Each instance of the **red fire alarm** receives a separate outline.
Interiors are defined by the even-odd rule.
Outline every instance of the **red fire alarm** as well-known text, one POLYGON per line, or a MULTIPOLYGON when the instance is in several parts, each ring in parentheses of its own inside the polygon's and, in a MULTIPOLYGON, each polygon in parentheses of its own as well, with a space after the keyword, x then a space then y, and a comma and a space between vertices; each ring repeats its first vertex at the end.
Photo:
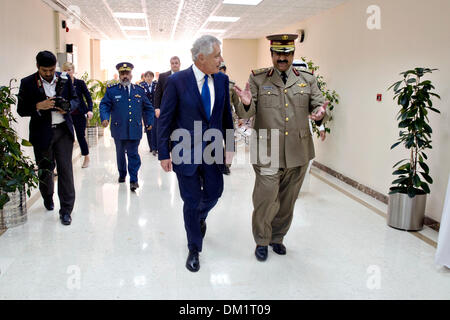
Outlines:
POLYGON ((382 94, 377 94, 377 101, 381 102, 382 100, 382 94))

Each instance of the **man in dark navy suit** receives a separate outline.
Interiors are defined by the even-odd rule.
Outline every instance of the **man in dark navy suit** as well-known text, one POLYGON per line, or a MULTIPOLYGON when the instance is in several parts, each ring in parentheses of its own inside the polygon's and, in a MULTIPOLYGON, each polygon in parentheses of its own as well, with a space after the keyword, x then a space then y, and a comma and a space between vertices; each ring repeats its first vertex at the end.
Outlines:
POLYGON ((184 202, 183 212, 189 252, 185 267, 194 273, 200 269, 199 254, 202 250, 203 239, 206 231, 206 219, 210 210, 215 206, 223 191, 223 176, 219 166, 224 166, 224 157, 227 163, 231 162, 234 149, 233 123, 230 105, 228 76, 219 72, 219 67, 223 59, 221 55, 220 42, 216 37, 206 35, 196 40, 191 50, 194 62, 190 68, 173 74, 168 78, 162 101, 158 132, 158 142, 159 158, 162 167, 167 173, 173 169, 177 176, 181 196, 184 202), (232 130, 227 133, 231 136, 231 143, 226 143, 226 156, 223 155, 223 142, 230 139, 225 139, 227 129, 232 130), (211 145, 220 145, 211 154, 214 161, 207 155, 211 145), (179 135, 183 137, 178 142, 174 137, 179 135), (214 134, 214 138, 206 138, 214 134))
POLYGON ((41 51, 36 57, 38 72, 22 79, 18 96, 17 113, 23 117, 31 117, 29 128, 29 141, 33 144, 35 158, 41 172, 40 177, 39 187, 46 209, 54 210, 53 196, 54 188, 54 178, 53 173, 56 163, 58 174, 58 194, 61 207, 59 213, 62 224, 71 225, 71 214, 74 206, 75 196, 72 162, 72 154, 74 139, 73 122, 70 113, 60 108, 55 96, 60 94, 68 102, 78 98, 71 82, 66 73, 62 74, 55 72, 57 60, 54 54, 48 51, 41 51), (61 93, 57 92, 58 82, 63 84, 61 93))

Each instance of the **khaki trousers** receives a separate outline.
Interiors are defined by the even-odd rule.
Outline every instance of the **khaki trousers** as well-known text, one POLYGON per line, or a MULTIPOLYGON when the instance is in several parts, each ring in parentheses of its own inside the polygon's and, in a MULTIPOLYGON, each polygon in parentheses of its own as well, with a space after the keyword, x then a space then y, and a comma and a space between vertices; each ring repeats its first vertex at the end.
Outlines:
POLYGON ((262 246, 266 246, 272 243, 282 243, 284 237, 288 231, 292 221, 295 202, 298 197, 305 175, 308 165, 291 168, 268 169, 253 165, 256 176, 253 194, 253 203, 254 209, 252 219, 252 226, 253 234, 256 244, 262 246))

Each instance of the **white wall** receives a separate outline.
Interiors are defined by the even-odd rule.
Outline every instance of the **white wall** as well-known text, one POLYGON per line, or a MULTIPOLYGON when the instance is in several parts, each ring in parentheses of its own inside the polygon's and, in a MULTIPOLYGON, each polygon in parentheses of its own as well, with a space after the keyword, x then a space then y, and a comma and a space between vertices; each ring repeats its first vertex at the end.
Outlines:
MULTIPOLYGON (((56 53, 57 42, 56 31, 56 19, 53 10, 48 6, 39 0, 0 0, 0 30, 2 30, 0 45, 0 85, 8 85, 10 79, 14 78, 18 80, 15 86, 18 87, 22 78, 36 72, 36 63, 35 59, 36 55, 39 51, 46 50, 56 53)), ((65 43, 72 43, 78 47, 78 60, 79 64, 77 70, 80 76, 85 71, 90 71, 90 37, 81 29, 78 30, 74 29, 67 33, 61 28, 61 35, 59 44, 65 52, 65 43)), ((17 115, 15 106, 12 108, 19 123, 14 125, 21 138, 28 139, 29 134, 28 130, 29 122, 29 118, 23 118, 17 115)), ((33 156, 32 148, 24 148, 26 155, 33 156)), ((57 18, 62 20, 62 15, 57 18)))
MULTIPOLYGON (((441 111, 441 115, 430 115, 432 130, 433 149, 428 152, 431 175, 434 180, 427 202, 426 215, 440 222, 450 167, 450 126, 449 115, 450 93, 450 43, 448 33, 450 29, 450 21, 447 16, 450 11, 450 1, 446 0, 350 0, 342 5, 307 20, 277 31, 294 33, 299 29, 305 29, 306 35, 305 42, 297 46, 296 57, 306 56, 320 66, 319 72, 323 75, 330 88, 335 89, 341 96, 340 104, 336 107, 331 128, 332 132, 323 143, 316 140, 316 160, 349 177, 382 193, 387 194, 392 180, 392 165, 401 159, 408 157, 408 153, 400 148, 390 151, 390 146, 397 140, 399 131, 396 120, 396 114, 399 109, 392 99, 393 94, 385 90, 394 82, 401 79, 399 73, 408 69, 421 66, 440 69, 430 77, 442 99, 434 102, 441 111), (381 30, 369 30, 366 23, 369 16, 366 11, 370 5, 378 5, 381 9, 381 30), (376 102, 376 93, 383 93, 383 102, 376 102)), ((258 54, 258 67, 271 66, 268 40, 259 39, 259 50, 268 51, 266 56, 258 54)))

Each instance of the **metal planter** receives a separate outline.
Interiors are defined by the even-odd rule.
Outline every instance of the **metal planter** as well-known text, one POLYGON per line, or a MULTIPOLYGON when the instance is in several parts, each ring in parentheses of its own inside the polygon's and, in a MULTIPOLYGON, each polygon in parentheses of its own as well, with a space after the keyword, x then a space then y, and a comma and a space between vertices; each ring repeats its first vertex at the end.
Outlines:
POLYGON ((426 200, 427 194, 417 195, 413 198, 410 198, 407 194, 399 193, 395 194, 389 195, 389 199, 387 220, 387 224, 391 227, 398 229, 409 231, 417 231, 423 229, 423 223, 425 215, 426 200))
POLYGON ((0 230, 3 230, 24 224, 27 220, 26 194, 24 191, 17 191, 13 193, 8 193, 10 200, 4 206, 3 210, 0 210, 0 230))
POLYGON ((89 147, 94 146, 97 144, 98 140, 98 127, 94 126, 96 127, 87 127, 87 142, 89 147))

